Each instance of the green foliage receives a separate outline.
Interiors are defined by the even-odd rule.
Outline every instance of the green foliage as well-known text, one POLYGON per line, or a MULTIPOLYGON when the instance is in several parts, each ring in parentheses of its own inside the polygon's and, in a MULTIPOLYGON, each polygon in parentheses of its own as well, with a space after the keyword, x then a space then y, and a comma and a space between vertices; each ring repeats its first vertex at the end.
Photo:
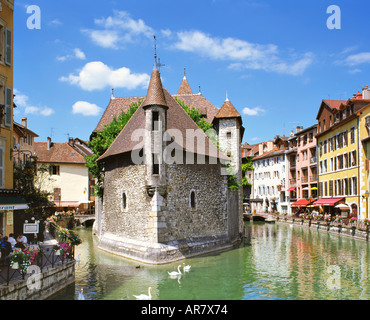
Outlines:
POLYGON ((245 177, 246 172, 250 170, 254 170, 252 159, 252 157, 246 157, 247 162, 246 163, 242 163, 242 177, 243 175, 242 181, 242 185, 245 186, 251 186, 252 184, 248 182, 246 175, 245 177))
POLYGON ((41 181, 43 179, 49 179, 49 167, 44 165, 37 168, 37 157, 32 156, 25 164, 24 166, 19 166, 14 163, 13 169, 13 173, 14 185, 15 189, 19 190, 22 197, 25 199, 29 206, 28 213, 39 218, 46 218, 49 214, 46 208, 50 206, 49 201, 49 197, 52 195, 43 189, 41 181))
POLYGON ((208 130, 213 128, 213 125, 205 120, 202 116, 201 112, 197 109, 188 105, 187 105, 181 100, 175 97, 175 98, 177 102, 185 111, 192 119, 198 126, 201 129, 205 132, 208 130))
POLYGON ((126 113, 122 112, 117 118, 116 115, 109 124, 104 126, 103 132, 98 132, 96 136, 89 142, 89 146, 93 153, 93 155, 85 157, 86 165, 93 176, 96 180, 95 188, 95 192, 99 197, 103 197, 104 179, 104 175, 103 171, 104 167, 104 163, 95 161, 102 155, 103 155, 126 124, 139 107, 143 100, 139 98, 138 102, 134 102, 130 105, 129 109, 126 113))

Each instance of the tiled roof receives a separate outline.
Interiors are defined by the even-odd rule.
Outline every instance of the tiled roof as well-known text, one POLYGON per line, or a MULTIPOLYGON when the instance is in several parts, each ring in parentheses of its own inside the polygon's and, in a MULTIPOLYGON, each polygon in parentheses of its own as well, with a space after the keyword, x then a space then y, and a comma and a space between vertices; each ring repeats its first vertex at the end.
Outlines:
POLYGON ((146 97, 142 104, 142 107, 146 107, 152 105, 157 105, 166 106, 166 103, 163 91, 162 82, 161 84, 160 74, 158 70, 154 69, 151 76, 149 85, 146 97))
POLYGON ((194 94, 192 95, 186 95, 174 96, 178 99, 182 101, 187 105, 196 109, 198 109, 205 118, 205 120, 209 122, 211 124, 216 114, 218 113, 219 109, 215 106, 203 96, 200 94, 194 94))
POLYGON ((120 115, 122 111, 127 112, 128 111, 130 106, 133 102, 138 102, 140 98, 141 99, 145 98, 146 97, 135 96, 133 97, 112 98, 109 103, 99 122, 94 130, 94 132, 101 132, 104 128, 104 126, 108 124, 113 120, 114 116, 118 116, 120 115))
POLYGON ((218 112, 215 116, 215 118, 241 118, 241 116, 229 100, 227 99, 223 104, 218 112))
POLYGON ((181 83, 177 93, 177 95, 192 95, 193 93, 187 80, 185 76, 184 76, 181 83))
POLYGON ((330 107, 333 109, 337 109, 339 110, 342 103, 346 103, 346 100, 330 100, 324 99, 323 102, 324 102, 330 107))
MULTIPOLYGON (((180 148, 192 153, 201 154, 212 156, 214 155, 218 158, 226 160, 231 160, 229 158, 217 149, 205 134, 176 101, 166 89, 163 89, 164 96, 167 107, 167 129, 177 129, 181 132, 183 139, 178 139, 178 137, 173 137, 174 142, 178 144, 180 148), (200 135, 204 137, 205 145, 204 150, 198 150, 198 139, 191 139, 192 137, 187 136, 187 129, 199 130, 200 135)), ((112 156, 135 150, 138 150, 142 148, 144 144, 143 138, 141 134, 137 129, 145 129, 145 114, 142 104, 133 115, 125 126, 108 149, 98 160, 102 160, 112 156)))
MULTIPOLYGON (((218 113, 219 109, 215 106, 203 96, 199 93, 197 94, 193 94, 188 83, 185 76, 185 81, 183 79, 177 94, 172 96, 182 101, 187 105, 194 108, 199 110, 204 117, 207 122, 212 123, 215 116, 218 113)), ((104 126, 108 124, 113 120, 114 116, 118 116, 122 111, 127 112, 131 103, 140 101, 138 99, 145 99, 145 96, 136 96, 132 97, 115 97, 111 99, 108 105, 99 122, 93 132, 101 132, 104 128, 104 126)))
POLYGON ((52 163, 64 163, 83 164, 86 162, 81 154, 74 149, 67 143, 56 143, 52 142, 49 151, 48 148, 48 142, 34 142, 34 146, 37 158, 37 162, 52 163))
POLYGON ((286 151, 276 147, 271 150, 264 153, 263 154, 256 157, 252 159, 253 161, 266 158, 271 157, 282 154, 286 151))
POLYGON ((26 127, 14 121, 13 124, 14 129, 17 129, 21 135, 26 136, 29 134, 35 137, 39 137, 39 135, 38 135, 26 127))

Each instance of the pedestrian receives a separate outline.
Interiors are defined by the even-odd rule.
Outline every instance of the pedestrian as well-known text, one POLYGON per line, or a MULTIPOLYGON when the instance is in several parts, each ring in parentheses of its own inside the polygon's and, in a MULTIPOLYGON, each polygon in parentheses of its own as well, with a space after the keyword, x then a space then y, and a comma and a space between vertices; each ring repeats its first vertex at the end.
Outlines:
POLYGON ((27 239, 23 234, 19 234, 16 240, 18 242, 22 242, 25 246, 27 243, 27 239))
POLYGON ((6 236, 2 238, 3 242, 2 240, 0 247, 1 245, 1 250, 2 256, 6 257, 10 254, 12 250, 11 245, 8 241, 8 237, 6 236))
POLYGON ((12 247, 12 249, 14 249, 16 242, 15 238, 13 233, 10 233, 9 236, 8 240, 12 247))

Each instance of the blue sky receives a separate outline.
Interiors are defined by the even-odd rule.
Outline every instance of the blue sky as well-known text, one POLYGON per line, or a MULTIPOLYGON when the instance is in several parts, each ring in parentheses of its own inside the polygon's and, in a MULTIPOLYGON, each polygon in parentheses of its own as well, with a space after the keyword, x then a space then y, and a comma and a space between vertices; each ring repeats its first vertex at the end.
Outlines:
POLYGON ((200 88, 203 95, 219 109, 227 96, 242 116, 245 132, 243 141, 252 144, 272 139, 278 134, 288 135, 298 125, 308 127, 316 123, 316 115, 322 99, 347 99, 370 83, 369 1, 247 0, 147 1, 135 0, 113 1, 97 1, 15 0, 14 21, 14 84, 17 108, 13 117, 18 123, 22 117, 28 117, 28 127, 40 136, 35 141, 45 141, 49 135, 56 142, 65 142, 70 136, 87 140, 109 102, 112 88, 116 97, 145 95, 153 64, 153 34, 157 39, 157 53, 163 66, 161 72, 164 86, 172 93, 176 93, 181 82, 185 67, 188 81, 194 93, 200 88), (26 10, 31 4, 40 7, 41 29, 29 29, 26 22, 33 15, 26 10), (340 29, 329 29, 326 22, 332 15, 326 11, 331 4, 340 8, 340 29))

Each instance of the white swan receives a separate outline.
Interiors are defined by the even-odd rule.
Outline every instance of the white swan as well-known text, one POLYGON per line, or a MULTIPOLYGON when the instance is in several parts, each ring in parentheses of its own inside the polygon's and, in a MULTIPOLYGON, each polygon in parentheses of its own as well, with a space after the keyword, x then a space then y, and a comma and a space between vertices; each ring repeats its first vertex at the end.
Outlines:
POLYGON ((177 271, 169 272, 167 273, 171 276, 175 276, 182 275, 181 271, 180 270, 181 265, 179 265, 177 270, 179 271, 175 272, 177 271))
POLYGON ((132 295, 138 300, 151 300, 152 298, 151 293, 151 289, 153 288, 149 287, 148 290, 148 295, 144 294, 141 294, 137 296, 136 295, 132 295))
POLYGON ((190 265, 185 266, 185 263, 183 263, 183 268, 184 272, 189 272, 191 267, 190 265))

